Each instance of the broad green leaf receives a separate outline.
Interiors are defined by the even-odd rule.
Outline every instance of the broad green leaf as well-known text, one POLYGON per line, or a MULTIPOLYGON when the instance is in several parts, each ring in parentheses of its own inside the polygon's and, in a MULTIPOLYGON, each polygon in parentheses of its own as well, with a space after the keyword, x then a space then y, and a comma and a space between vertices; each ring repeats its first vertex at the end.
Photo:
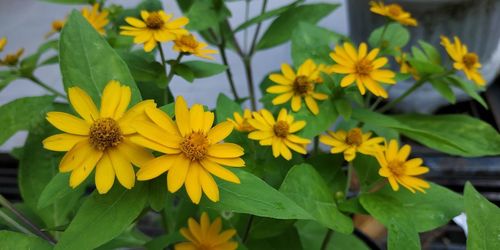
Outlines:
POLYGON ((329 153, 323 154, 314 155, 306 159, 306 163, 310 163, 321 176, 326 183, 333 194, 339 192, 344 192, 345 188, 346 180, 346 176, 345 171, 342 170, 342 165, 344 161, 343 154, 331 154, 329 153))
POLYGON ((390 224, 386 226, 388 230, 388 241, 387 246, 388 250, 397 250, 401 249, 410 250, 421 250, 420 240, 419 236, 413 225, 403 220, 399 216, 392 219, 390 224))
POLYGON ((186 27, 190 30, 202 31, 212 27, 218 26, 219 22, 220 22, 231 16, 231 11, 227 8, 222 0, 214 0, 210 1, 194 1, 190 6, 185 16, 189 18, 189 22, 186 27))
POLYGON ((413 46, 412 45, 411 50, 413 57, 414 58, 418 60, 426 61, 428 60, 427 56, 422 50, 415 46, 413 46))
POLYGON ((500 241, 499 237, 500 233, 500 209, 494 204, 490 202, 478 192, 474 188, 468 181, 465 186, 464 194, 465 210, 467 217, 468 232, 467 249, 473 250, 492 249, 500 249, 500 241))
POLYGON ((147 182, 148 196, 148 201, 151 208, 156 211, 159 212, 164 209, 165 205, 167 205, 167 199, 168 199, 167 195, 169 195, 165 188, 167 185, 165 175, 164 177, 163 175, 159 177, 154 179, 147 182))
POLYGON ((481 104, 484 108, 488 109, 488 106, 484 99, 478 94, 478 90, 472 82, 467 82, 463 79, 455 75, 454 75, 444 78, 444 79, 448 81, 452 84, 463 90, 465 93, 481 104))
POLYGON ((408 30, 398 23, 389 23, 384 33, 384 26, 378 28, 373 31, 368 38, 368 42, 370 46, 374 48, 377 47, 381 47, 382 53, 387 54, 394 54, 397 52, 397 48, 402 48, 408 43, 410 38, 410 34, 408 30), (383 32, 383 37, 381 36, 383 32))
POLYGON ((301 164, 293 167, 288 173, 280 188, 280 192, 282 192, 311 214, 315 220, 328 227, 336 231, 347 233, 351 233, 353 229, 352 221, 350 218, 338 211, 337 206, 334 200, 332 191, 314 168, 308 164, 301 164))
POLYGON ((111 80, 117 80, 122 84, 130 87, 132 93, 131 104, 134 104, 141 100, 141 95, 126 64, 115 51, 106 41, 86 20, 78 11, 73 11, 65 25, 61 33, 60 40, 60 63, 63 82, 66 89, 73 86, 78 86, 87 92, 98 105, 100 102, 102 91, 106 85, 111 80))
POLYGON ((85 188, 84 184, 80 185, 76 190, 71 188, 69 185, 69 181, 70 173, 57 173, 44 188, 39 197, 37 205, 38 208, 41 209, 53 204, 57 201, 67 196, 68 195, 78 193, 83 194, 85 188))
POLYGON ((291 38, 291 54, 294 66, 299 67, 306 59, 311 59, 318 64, 332 64, 333 60, 329 56, 329 54, 332 50, 333 46, 339 42, 342 38, 339 34, 316 25, 304 22, 300 22, 296 28, 293 31, 291 38))
POLYGON ((50 40, 50 41, 43 43, 34 54, 31 55, 24 58, 20 63, 20 71, 21 75, 26 76, 31 76, 35 70, 38 65, 38 62, 41 56, 50 49, 58 50, 58 41, 56 40, 50 40))
POLYGON ((440 65, 438 65, 431 62, 427 59, 424 60, 412 58, 408 58, 408 62, 409 62, 411 66, 415 68, 420 76, 432 74, 442 73, 446 70, 440 65))
POLYGON ((274 20, 258 42, 256 48, 260 50, 270 48, 284 43, 290 39, 294 28, 301 22, 307 22, 313 24, 317 23, 320 20, 328 15, 340 5, 338 4, 328 4, 321 3, 317 4, 301 5, 287 10, 274 20))
POLYGON ((149 241, 144 245, 146 250, 161 250, 168 249, 168 246, 176 242, 186 241, 185 240, 185 238, 177 231, 176 231, 166 235, 162 235, 149 241))
POLYGON ((134 248, 142 248, 151 238, 141 232, 135 224, 131 224, 128 229, 121 234, 115 238, 103 245, 95 249, 98 250, 120 249, 127 248, 127 249, 134 248))
POLYGON ((288 229, 281 234, 271 238, 258 239, 254 240, 250 240, 244 245, 249 249, 276 249, 299 250, 303 250, 297 230, 293 227, 289 227, 288 229))
POLYGON ((345 120, 349 120, 351 116, 352 112, 352 106, 349 100, 345 98, 338 98, 333 101, 338 114, 340 114, 345 120))
POLYGON ((251 239, 263 239, 275 237, 281 234, 289 228, 293 226, 296 220, 281 220, 269 218, 255 217, 254 218, 249 234, 251 239))
POLYGON ((192 72, 194 77, 197 78, 203 78, 212 76, 223 72, 228 68, 224 65, 220 64, 201 61, 187 61, 182 63, 182 64, 187 66, 191 71, 192 72))
POLYGON ((173 64, 172 67, 173 71, 174 69, 175 74, 181 77, 190 83, 194 81, 195 77, 194 72, 192 72, 190 68, 187 66, 183 64, 179 63, 180 64, 173 64))
POLYGON ((262 217, 266 217, 280 219, 314 219, 307 212, 286 196, 270 186, 262 180, 255 176, 243 170, 235 169, 231 170, 240 177, 241 183, 236 184, 225 181, 217 181, 220 191, 220 201, 215 203, 207 202, 206 207, 239 213, 244 213, 256 215, 262 217))
POLYGON ((454 93, 449 84, 441 79, 432 79, 434 80, 430 80, 430 82, 434 89, 440 93, 447 101, 453 104, 456 102, 456 97, 454 93))
POLYGON ((139 182, 133 189, 127 190, 117 184, 111 191, 104 195, 100 195, 95 191, 82 205, 69 226, 64 232, 55 249, 93 249, 105 243, 118 236, 129 227, 129 226, 140 214, 144 207, 147 200, 146 186, 139 182))
POLYGON ((333 101, 329 99, 318 103, 319 109, 320 110, 318 115, 312 114, 306 107, 302 107, 300 111, 296 113, 292 113, 297 121, 302 120, 306 121, 307 125, 300 131, 297 133, 300 135, 307 138, 312 138, 322 133, 328 129, 337 119, 339 115, 333 101))
POLYGON ((19 76, 13 73, 5 76, 0 77, 0 91, 2 90, 7 86, 13 81, 19 78, 19 76))
POLYGON ((279 15, 288 10, 305 1, 303 0, 297 0, 288 5, 275 9, 267 11, 255 17, 251 18, 238 26, 234 30, 235 33, 245 29, 255 24, 257 24, 264 21, 279 15))
POLYGON ((436 64, 440 65, 442 60, 441 59, 441 55, 437 49, 432 45, 424 41, 420 40, 418 42, 420 46, 421 46, 427 56, 427 58, 431 60, 434 64, 436 64))
POLYGON ((216 111, 215 109, 217 123, 222 123, 220 122, 226 121, 227 117, 233 119, 233 113, 236 112, 242 114, 242 109, 239 105, 224 94, 220 93, 217 99, 216 111))
POLYGON ((52 107, 53 96, 40 96, 36 97, 26 97, 17 99, 2 106, 0 106, 0 124, 2 124, 2 128, 0 131, 0 146, 15 133, 21 130, 28 130, 37 126, 43 121, 46 112, 50 110, 52 107))
POLYGON ((358 152, 355 159, 353 160, 352 164, 356 172, 358 178, 361 185, 361 191, 366 192, 375 187, 378 181, 382 179, 382 178, 378 173, 380 166, 376 159, 372 156, 364 155, 358 152))
MULTIPOLYGON (((315 221, 298 221, 295 225, 298 231, 303 249, 321 249, 321 246, 328 229, 323 226, 315 221)), ((358 238, 353 234, 345 234, 334 231, 331 237, 328 245, 326 249, 329 250, 366 250, 370 249, 365 243, 358 238)))
POLYGON ((5 250, 33 249, 40 250, 49 250, 53 248, 48 242, 37 237, 16 232, 4 230, 0 230, 0 240, 1 244, 0 249, 5 250))
POLYGON ((160 87, 166 87, 166 82, 165 69, 160 63, 150 59, 147 54, 141 51, 137 51, 133 52, 118 52, 121 58, 124 60, 128 67, 133 78, 138 82, 154 82, 160 87))

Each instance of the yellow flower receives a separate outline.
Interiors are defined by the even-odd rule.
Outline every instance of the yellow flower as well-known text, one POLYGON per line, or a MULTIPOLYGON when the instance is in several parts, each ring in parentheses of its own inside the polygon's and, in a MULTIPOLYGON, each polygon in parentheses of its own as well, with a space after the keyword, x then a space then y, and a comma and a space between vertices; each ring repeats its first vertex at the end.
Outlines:
POLYGON ((73 108, 83 119, 63 112, 47 112, 47 119, 52 125, 65 133, 57 134, 46 138, 43 142, 44 148, 54 151, 67 151, 59 165, 59 172, 71 172, 69 184, 73 189, 81 184, 96 167, 95 182, 99 194, 107 193, 114 184, 115 175, 121 185, 130 190, 135 185, 135 174, 132 165, 140 166, 154 158, 149 151, 131 142, 131 138, 137 135, 135 130, 131 127, 133 123, 146 118, 144 112, 145 107, 156 107, 155 101, 149 100, 140 102, 127 111, 131 96, 130 87, 121 85, 118 81, 112 80, 106 86, 103 91, 100 110, 98 110, 91 98, 87 93, 78 87, 72 87, 68 89, 69 100, 73 108))
POLYGON ((147 180, 152 179, 168 171, 167 178, 168 190, 173 193, 180 189, 184 185, 189 196, 194 203, 199 204, 203 191, 209 199, 215 202, 219 200, 219 192, 218 187, 212 176, 212 174, 224 180, 236 183, 240 183, 239 179, 235 174, 220 165, 235 167, 243 167, 246 163, 240 158, 244 153, 241 146, 231 143, 222 143, 221 141, 232 133, 233 126, 230 121, 223 122, 212 128, 214 117, 213 112, 205 112, 202 105, 196 103, 190 110, 182 97, 177 97, 175 104, 175 124, 168 115, 156 108, 146 108, 146 113, 151 121, 141 122, 136 122, 135 127, 142 138, 135 138, 134 142, 159 152, 166 154, 155 159, 142 166, 137 175, 138 180, 147 180))
POLYGON ((398 56, 395 56, 395 59, 398 64, 399 64, 400 68, 400 72, 404 74, 411 74, 415 80, 419 80, 420 78, 417 71, 416 70, 407 60, 407 54, 403 52, 398 56))
POLYGON ((377 14, 387 17, 404 25, 411 26, 417 26, 417 23, 418 24, 416 19, 412 18, 410 13, 405 11, 400 5, 396 4, 392 4, 386 5, 382 2, 378 2, 372 1, 370 3, 371 6, 370 11, 377 14))
POLYGON ((61 31, 64 26, 65 22, 65 20, 54 20, 51 25, 52 29, 45 35, 45 38, 49 38, 52 35, 61 31))
POLYGON ((270 74, 269 79, 278 84, 267 88, 266 92, 279 95, 273 99, 272 103, 275 105, 283 104, 291 99, 291 106, 293 111, 295 112, 299 111, 302 105, 302 100, 303 98, 309 110, 315 115, 319 113, 319 109, 315 100, 326 100, 329 96, 315 91, 315 84, 322 82, 320 75, 320 71, 322 68, 318 67, 310 58, 301 65, 296 74, 288 64, 282 64, 281 67, 282 74, 270 74))
POLYGON ((381 168, 379 170, 379 175, 387 178, 393 190, 398 192, 399 188, 398 183, 412 192, 415 193, 415 189, 421 192, 425 192, 424 188, 429 188, 430 186, 427 182, 419 178, 414 177, 428 172, 429 168, 421 165, 423 162, 421 158, 415 158, 408 160, 408 157, 411 152, 411 148, 409 145, 405 145, 400 149, 396 140, 391 140, 385 151, 376 155, 381 168))
POLYGON ((16 53, 6 54, 4 58, 2 59, 0 59, 0 66, 13 66, 17 65, 18 61, 22 54, 23 54, 24 50, 23 48, 19 49, 18 50, 16 53))
POLYGON ((174 248, 176 250, 234 250, 238 248, 238 243, 230 240, 236 233, 236 230, 230 229, 221 232, 222 224, 221 218, 219 217, 212 223, 210 223, 210 219, 206 212, 203 212, 201 218, 200 223, 197 223, 195 219, 191 218, 188 219, 188 228, 181 228, 180 234, 190 242, 184 242, 176 244, 174 248))
POLYGON ((250 132, 256 129, 253 126, 249 124, 248 120, 253 118, 252 117, 252 113, 249 109, 245 109, 242 117, 238 112, 233 112, 234 120, 229 118, 226 119, 231 122, 238 131, 243 132, 250 132))
POLYGON ((357 128, 353 128, 347 132, 343 130, 340 130, 336 132, 331 131, 327 131, 328 134, 321 135, 319 140, 323 143, 332 147, 330 151, 333 154, 339 153, 343 152, 345 160, 350 162, 355 159, 357 152, 368 155, 375 155, 375 153, 383 149, 381 148, 380 143, 384 142, 384 138, 378 137, 370 138, 372 134, 370 133, 362 133, 361 129, 357 128))
POLYGON ((346 87, 355 82, 361 94, 364 95, 366 91, 365 87, 376 96, 380 96, 384 98, 388 97, 386 90, 380 86, 379 82, 389 84, 393 84, 397 83, 394 79, 395 73, 390 70, 380 69, 388 63, 388 59, 385 57, 376 58, 380 50, 376 48, 368 52, 366 43, 361 43, 359 46, 358 51, 349 43, 346 43, 342 46, 337 45, 334 52, 330 52, 330 56, 337 64, 331 66, 331 72, 342 74, 348 74, 341 80, 340 87, 346 87))
POLYGON ((141 16, 142 20, 132 17, 128 17, 124 20, 132 26, 121 26, 122 31, 120 33, 121 35, 132 36, 134 37, 134 43, 139 44, 144 44, 144 50, 148 52, 152 51, 156 46, 158 42, 165 42, 173 40, 178 36, 188 34, 188 31, 181 27, 188 23, 190 19, 183 17, 171 21, 173 14, 166 14, 163 10, 151 12, 145 11, 141 11, 141 16))
POLYGON ((214 60, 214 58, 207 54, 216 54, 217 52, 216 50, 210 49, 206 49, 207 45, 207 44, 202 42, 198 42, 195 37, 191 34, 186 34, 188 35, 181 35, 177 37, 174 41, 173 50, 180 52, 194 55, 203 58, 214 60))
POLYGON ((479 70, 482 66, 479 61, 479 58, 477 54, 468 51, 466 44, 462 44, 459 38, 455 36, 454 39, 454 43, 451 43, 449 39, 445 36, 441 36, 441 45, 443 45, 446 50, 448 54, 454 62, 453 67, 458 70, 462 70, 465 74, 468 79, 473 81, 479 86, 485 86, 485 81, 481 74, 479 70))
POLYGON ((97 3, 93 5, 92 9, 88 8, 83 8, 81 12, 83 17, 90 23, 92 27, 102 35, 105 35, 105 27, 109 22, 108 17, 107 19, 108 15, 109 14, 107 10, 105 10, 101 12, 99 10, 99 3, 98 5, 97 3))
POLYGON ((0 37, 0 52, 3 51, 4 48, 7 43, 7 39, 6 37, 2 37, 1 39, 0 37))
POLYGON ((252 132, 248 135, 248 138, 259 141, 260 145, 265 146, 272 146, 273 155, 276 159, 280 155, 287 160, 291 160, 292 156, 290 149, 302 154, 307 154, 306 145, 310 143, 310 140, 298 136, 293 134, 304 128, 307 125, 305 121, 294 121, 294 117, 288 114, 286 109, 283 108, 279 113, 277 119, 273 117, 272 113, 265 109, 253 113, 253 118, 248 121, 256 130, 252 132))

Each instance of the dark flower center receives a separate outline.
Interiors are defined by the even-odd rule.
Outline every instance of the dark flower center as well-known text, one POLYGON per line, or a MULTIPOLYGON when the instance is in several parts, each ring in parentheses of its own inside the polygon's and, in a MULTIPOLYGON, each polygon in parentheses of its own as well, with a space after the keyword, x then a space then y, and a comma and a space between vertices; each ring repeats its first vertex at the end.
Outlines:
POLYGON ((285 121, 279 121, 273 126, 274 133, 277 137, 286 138, 289 133, 289 126, 287 122, 285 121))
POLYGON ((100 118, 93 123, 90 128, 89 139, 91 145, 95 148, 102 151, 109 147, 114 147, 120 144, 123 140, 123 135, 121 130, 118 124, 114 119, 110 118, 100 118))
POLYGON ((198 132, 195 132, 183 138, 185 139, 180 143, 180 148, 187 158, 188 158, 192 161, 197 161, 202 160, 206 157, 209 145, 209 141, 207 137, 202 133, 198 132))
POLYGON ((159 13, 150 13, 150 14, 146 20, 145 21, 148 28, 156 30, 162 28, 164 24, 164 22, 159 13))

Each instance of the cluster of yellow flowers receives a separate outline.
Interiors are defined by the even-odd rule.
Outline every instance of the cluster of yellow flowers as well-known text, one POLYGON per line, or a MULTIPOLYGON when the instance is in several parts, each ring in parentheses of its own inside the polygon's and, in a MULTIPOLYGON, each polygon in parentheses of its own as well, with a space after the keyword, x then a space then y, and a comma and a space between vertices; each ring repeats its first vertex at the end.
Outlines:
MULTIPOLYGON (((19 60, 19 59, 22 55, 25 49, 21 48, 16 51, 18 52, 7 54, 3 57, 5 58, 0 58, 0 66, 15 66, 18 64, 19 60)), ((2 52, 7 43, 7 39, 6 37, 2 37, 1 39, 0 37, 0 52, 2 52)))

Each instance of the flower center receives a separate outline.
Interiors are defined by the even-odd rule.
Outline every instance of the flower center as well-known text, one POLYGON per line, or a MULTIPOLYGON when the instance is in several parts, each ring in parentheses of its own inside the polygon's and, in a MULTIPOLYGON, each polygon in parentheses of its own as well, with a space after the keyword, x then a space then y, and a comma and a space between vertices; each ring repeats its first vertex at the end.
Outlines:
POLYGON ((209 145, 209 141, 207 137, 203 133, 197 132, 193 132, 193 133, 185 137, 183 141, 180 144, 180 148, 187 158, 188 158, 192 161, 198 161, 204 159, 207 154, 208 149, 209 145))
POLYGON ((463 56, 463 62, 467 69, 473 68, 473 67, 479 60, 478 56, 474 53, 468 53, 463 56))
POLYGON ((362 137, 362 133, 360 129, 359 128, 355 128, 351 130, 347 133, 347 134, 345 142, 350 145, 356 146, 360 146, 362 143, 363 142, 362 137))
POLYGON ((403 11, 401 6, 400 6, 396 4, 391 4, 387 6, 388 8, 388 12, 391 16, 395 16, 396 17, 402 14, 403 11))
POLYGON ((364 76, 369 75, 372 70, 373 70, 373 65, 372 67, 371 61, 365 59, 361 59, 363 60, 358 61, 355 66, 355 70, 358 75, 360 75, 364 76))
POLYGON ((404 162, 396 161, 398 160, 394 160, 388 163, 388 167, 393 174, 393 175, 398 176, 404 175, 405 171, 404 162))
POLYGON ((192 49, 196 49, 198 46, 198 42, 195 40, 193 35, 184 35, 179 39, 181 44, 192 49))
POLYGON ((279 121, 273 126, 274 133, 277 137, 286 138, 289 132, 289 126, 287 122, 285 121, 279 121))
POLYGON ((89 139, 91 145, 95 148, 102 151, 109 147, 113 147, 119 145, 123 140, 123 135, 121 130, 118 124, 114 119, 110 118, 100 118, 93 123, 90 128, 89 139))
POLYGON ((155 13, 151 13, 145 21, 147 27, 154 30, 162 28, 164 24, 164 22, 160 15, 160 14, 153 12, 155 13))
POLYGON ((310 90, 311 92, 313 88, 313 85, 308 79, 306 76, 297 76, 294 81, 293 84, 293 89, 296 94, 303 95, 307 94, 310 90))

